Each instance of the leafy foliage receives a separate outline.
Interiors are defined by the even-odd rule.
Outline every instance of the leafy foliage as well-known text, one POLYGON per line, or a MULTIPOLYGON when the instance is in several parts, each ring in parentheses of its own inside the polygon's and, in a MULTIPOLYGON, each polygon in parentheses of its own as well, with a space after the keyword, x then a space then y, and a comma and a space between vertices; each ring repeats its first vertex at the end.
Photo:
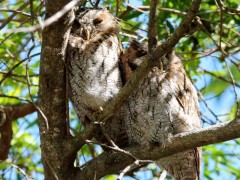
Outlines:
MULTIPOLYGON (((221 11, 214 0, 208 0, 202 2, 200 10, 198 14, 199 20, 192 23, 188 33, 179 43, 176 48, 177 53, 182 57, 186 70, 194 83, 199 95, 199 97, 203 126, 206 126, 228 120, 232 120, 235 116, 237 111, 237 100, 240 95, 239 51, 240 37, 240 15, 221 11)), ((30 33, 0 33, 0 104, 3 106, 29 102, 38 100, 38 94, 39 66, 41 47, 41 31, 37 31, 30 33)), ((0 177, 4 179, 20 179, 31 176, 35 179, 43 178, 43 171, 40 159, 39 136, 36 113, 16 120, 12 121, 13 137, 11 143, 11 148, 7 159, 0 161, 0 177)), ((149 0, 140 1, 136 0, 128 2, 120 1, 107 0, 100 3, 104 6, 110 5, 112 13, 117 17, 122 30, 122 34, 121 38, 122 42, 127 44, 131 38, 135 38, 144 42, 147 40, 148 22, 148 12, 149 0)), ((239 140, 236 140, 220 144, 208 146, 204 147, 203 179, 218 179, 221 177, 226 177, 226 179, 240 179, 239 140)), ((0 18, 0 30, 20 28, 18 27, 28 27, 39 23, 39 18, 44 19, 44 11, 45 13, 44 1, 35 1, 32 3, 24 1, 1 1, 0 18)), ((172 1, 162 0, 159 5, 158 18, 158 36, 160 43, 168 38, 169 34, 172 34, 184 17, 185 12, 189 9, 189 1, 182 1, 178 0, 172 1)), ((86 161, 90 160, 102 151, 100 147, 95 145, 84 146, 79 154, 79 161, 76 161, 76 165, 81 165, 86 161)), ((153 178, 159 176, 160 171, 153 164, 139 169, 138 173, 131 175, 140 179, 153 178)), ((83 129, 82 125, 77 119, 72 107, 70 105, 70 113, 71 129, 73 134, 83 129)), ((238 5, 238 0, 224 1, 226 7, 237 9, 238 5)), ((115 179, 115 176, 109 174, 105 179, 115 179)))

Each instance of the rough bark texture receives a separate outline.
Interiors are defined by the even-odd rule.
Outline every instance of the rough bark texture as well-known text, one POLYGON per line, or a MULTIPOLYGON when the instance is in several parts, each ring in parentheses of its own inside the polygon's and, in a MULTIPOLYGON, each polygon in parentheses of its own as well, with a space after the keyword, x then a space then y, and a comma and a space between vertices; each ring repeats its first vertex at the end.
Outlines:
MULTIPOLYGON (((40 67, 39 106, 46 118, 40 115, 39 116, 40 135, 41 141, 42 158, 44 169, 46 179, 66 179, 70 178, 73 170, 74 155, 68 156, 66 151, 64 149, 64 144, 68 137, 66 117, 66 85, 65 64, 64 60, 65 56, 65 51, 67 43, 71 20, 73 16, 73 12, 71 11, 66 14, 56 22, 47 27, 43 31, 43 37, 41 59, 40 67), (49 129, 46 127, 48 122, 49 129)), ((56 0, 46 1, 46 19, 58 11, 70 1, 64 0, 60 1, 56 0)))

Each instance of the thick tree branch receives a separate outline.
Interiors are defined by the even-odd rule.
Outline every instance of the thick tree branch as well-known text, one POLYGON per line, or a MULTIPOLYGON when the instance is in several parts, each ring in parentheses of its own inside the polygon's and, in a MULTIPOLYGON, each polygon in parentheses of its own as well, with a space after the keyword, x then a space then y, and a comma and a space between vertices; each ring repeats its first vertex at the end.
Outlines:
POLYGON ((36 109, 32 103, 27 103, 29 104, 22 104, 10 105, 6 106, 3 108, 5 112, 7 115, 7 119, 11 121, 17 119, 21 117, 23 117, 36 111, 36 109))
MULTIPOLYGON (((179 152, 197 147, 203 146, 211 144, 223 142, 229 140, 235 139, 240 137, 240 117, 239 115, 235 120, 215 125, 189 132, 178 134, 173 137, 172 141, 167 143, 165 147, 154 147, 149 150, 143 149, 143 147, 135 146, 124 149, 140 160, 156 160, 173 154, 179 152)), ((81 177, 88 177, 88 179, 93 179, 93 169, 96 170, 96 175, 98 179, 108 174, 116 174, 127 166, 135 161, 135 159, 129 157, 129 155, 119 152, 106 152, 101 154, 101 155, 85 164, 83 168, 77 171, 75 179, 79 179, 81 177)))
POLYGON ((23 117, 36 111, 32 103, 28 103, 30 104, 22 104, 12 105, 8 105, 4 107, 0 107, 0 150, 0 160, 5 160, 7 157, 11 146, 12 134, 13 134, 12 129, 12 120, 19 119, 17 118, 23 117))
POLYGON ((128 98, 134 90, 140 83, 143 78, 147 75, 154 65, 158 62, 161 57, 172 49, 186 33, 190 24, 195 17, 197 11, 198 11, 201 1, 202 0, 194 0, 184 20, 169 39, 165 42, 159 46, 154 49, 153 50, 142 63, 116 97, 111 100, 103 109, 104 110, 100 112, 96 112, 92 118, 94 122, 82 132, 80 133, 69 142, 68 147, 68 152, 71 153, 77 152, 85 143, 85 139, 92 139, 93 135, 94 135, 94 131, 97 131, 96 125, 93 123, 98 122, 105 121, 109 119, 119 110, 123 103, 127 101, 128 98))

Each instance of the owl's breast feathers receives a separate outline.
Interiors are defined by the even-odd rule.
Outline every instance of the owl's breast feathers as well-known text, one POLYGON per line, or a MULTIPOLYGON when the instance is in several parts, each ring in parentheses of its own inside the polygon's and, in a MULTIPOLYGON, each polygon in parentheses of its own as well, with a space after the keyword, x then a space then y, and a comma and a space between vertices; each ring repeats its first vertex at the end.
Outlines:
MULTIPOLYGON (((67 59, 69 63, 69 95, 79 119, 82 121, 85 126, 87 125, 94 112, 100 110, 110 100, 117 94, 122 86, 118 64, 121 44, 118 40, 117 36, 119 29, 115 19, 106 9, 88 9, 78 14, 74 23, 70 35, 68 46, 67 59)), ((116 112, 116 116, 105 125, 106 132, 115 142, 119 141, 120 136, 124 131, 122 123, 116 112)), ((103 140, 105 136, 100 132, 96 132, 95 136, 102 144, 107 142, 103 140)))

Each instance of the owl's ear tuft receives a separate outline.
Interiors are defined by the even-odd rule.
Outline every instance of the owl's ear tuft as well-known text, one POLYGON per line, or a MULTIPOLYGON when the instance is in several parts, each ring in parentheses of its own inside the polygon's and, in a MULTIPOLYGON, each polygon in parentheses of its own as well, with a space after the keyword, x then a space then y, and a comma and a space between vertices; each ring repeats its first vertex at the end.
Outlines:
POLYGON ((110 6, 106 6, 102 9, 105 10, 109 11, 110 10, 110 6))

